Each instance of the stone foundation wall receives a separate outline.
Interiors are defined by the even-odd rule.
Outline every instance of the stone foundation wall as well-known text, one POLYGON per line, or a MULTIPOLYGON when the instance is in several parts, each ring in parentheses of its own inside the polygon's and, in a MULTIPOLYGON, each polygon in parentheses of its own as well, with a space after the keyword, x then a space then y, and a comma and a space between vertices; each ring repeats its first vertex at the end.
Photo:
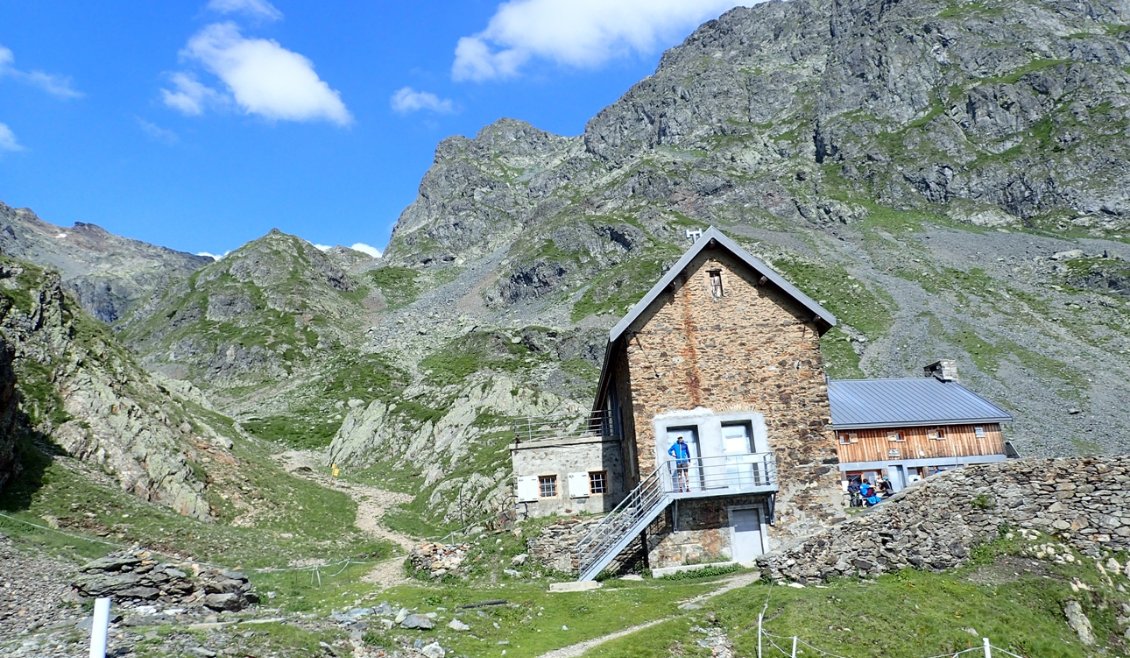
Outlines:
POLYGON ((967 561, 973 546, 997 538, 1003 528, 1030 529, 1054 535, 1064 543, 1094 558, 1112 552, 1130 550, 1130 456, 1111 458, 1028 459, 964 467, 929 478, 857 517, 836 525, 785 552, 760 559, 758 564, 769 578, 812 583, 840 575, 871 576, 911 567, 934 570, 950 569, 967 561))
MULTIPOLYGON (((603 517, 566 518, 560 522, 544 528, 538 536, 527 540, 527 549, 530 558, 555 571, 574 574, 578 573, 579 567, 573 558, 573 549, 577 542, 593 527, 598 524, 603 517)), ((644 558, 644 548, 641 539, 637 536, 605 570, 614 573, 620 573, 629 569, 644 558)))
POLYGON ((731 540, 732 536, 729 515, 729 508, 743 506, 761 506, 767 510, 766 496, 749 495, 745 496, 714 498, 681 501, 659 517, 648 529, 648 564, 652 569, 694 564, 733 560, 731 540))

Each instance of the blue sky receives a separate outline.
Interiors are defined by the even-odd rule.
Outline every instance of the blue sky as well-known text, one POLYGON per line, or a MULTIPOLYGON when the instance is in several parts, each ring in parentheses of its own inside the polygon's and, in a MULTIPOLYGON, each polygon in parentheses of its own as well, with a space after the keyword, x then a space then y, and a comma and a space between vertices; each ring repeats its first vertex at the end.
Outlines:
POLYGON ((277 228, 320 244, 384 246, 399 213, 412 202, 439 140, 454 134, 471 135, 501 117, 518 118, 557 134, 579 135, 587 119, 654 70, 661 51, 682 41, 698 25, 740 2, 714 0, 551 0, 314 3, 282 0, 228 0, 109 2, 0 0, 0 202, 33 209, 44 220, 67 227, 76 221, 92 222, 120 235, 191 252, 223 253, 277 228))

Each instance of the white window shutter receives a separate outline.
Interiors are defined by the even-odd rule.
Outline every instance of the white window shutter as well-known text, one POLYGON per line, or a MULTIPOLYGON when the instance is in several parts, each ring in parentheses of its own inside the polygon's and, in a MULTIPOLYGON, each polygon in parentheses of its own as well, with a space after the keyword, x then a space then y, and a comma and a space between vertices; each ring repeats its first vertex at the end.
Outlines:
POLYGON ((537 501, 539 497, 538 484, 538 478, 535 474, 534 476, 519 476, 517 479, 517 497, 519 502, 533 502, 537 501))
POLYGON ((589 479, 588 472, 573 472, 568 474, 568 478, 569 496, 573 498, 585 497, 589 496, 589 479))

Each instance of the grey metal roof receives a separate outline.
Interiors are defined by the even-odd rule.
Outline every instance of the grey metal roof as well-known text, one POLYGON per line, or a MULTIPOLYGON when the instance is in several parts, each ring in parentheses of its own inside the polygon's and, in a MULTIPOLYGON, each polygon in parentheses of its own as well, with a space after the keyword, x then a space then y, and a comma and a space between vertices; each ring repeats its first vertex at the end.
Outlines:
POLYGON ((850 429, 1009 422, 1013 416, 956 382, 943 382, 931 377, 919 378, 864 380, 834 380, 829 382, 828 392, 834 429, 850 429))
POLYGON ((710 226, 694 244, 666 273, 629 311, 610 331, 609 344, 614 343, 627 329, 664 291, 689 265, 702 251, 713 243, 722 246, 805 308, 816 318, 827 324, 825 330, 836 325, 837 321, 833 315, 786 280, 764 262, 750 254, 716 228, 710 226))

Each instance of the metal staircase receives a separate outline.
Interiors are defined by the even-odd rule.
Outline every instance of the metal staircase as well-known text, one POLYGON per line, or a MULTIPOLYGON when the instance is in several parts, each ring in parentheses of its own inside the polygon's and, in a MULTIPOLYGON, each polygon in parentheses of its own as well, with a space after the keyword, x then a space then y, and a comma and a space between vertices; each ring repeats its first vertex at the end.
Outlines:
POLYGON ((592 580, 653 520, 668 506, 672 499, 670 493, 664 491, 660 469, 656 469, 635 488, 621 503, 580 539, 574 549, 579 565, 581 581, 592 580))
POLYGON ((755 493, 777 492, 777 470, 773 453, 749 453, 691 459, 687 468, 679 473, 669 461, 652 472, 609 513, 577 542, 574 549, 581 581, 593 580, 617 555, 675 500, 755 493))

